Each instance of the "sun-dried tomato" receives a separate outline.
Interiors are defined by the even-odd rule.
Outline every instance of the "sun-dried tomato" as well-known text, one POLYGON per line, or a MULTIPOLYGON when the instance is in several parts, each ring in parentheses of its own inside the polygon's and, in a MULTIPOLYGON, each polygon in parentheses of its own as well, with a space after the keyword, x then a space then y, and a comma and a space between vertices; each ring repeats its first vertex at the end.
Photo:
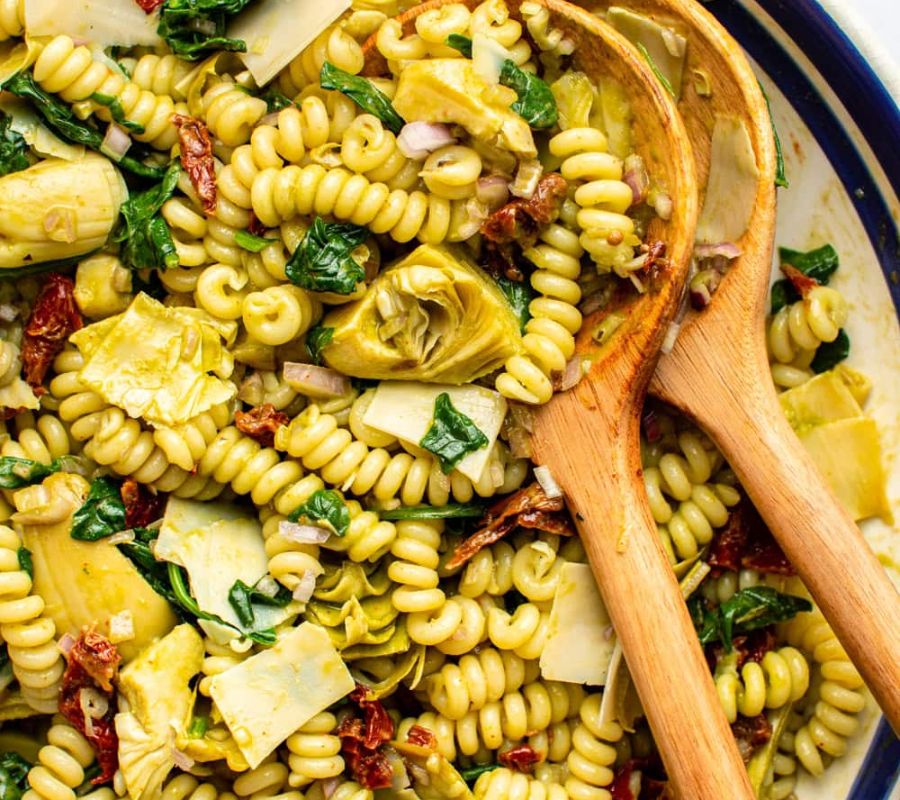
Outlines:
POLYGON ((639 759, 630 759, 616 769, 613 781, 609 786, 609 790, 612 800, 660 800, 667 796, 667 780, 660 761, 652 758, 643 758, 639 759), (640 773, 639 781, 633 782, 635 773, 640 773), (636 784, 637 795, 633 790, 636 784))
POLYGON ((250 233, 257 236, 264 236, 266 231, 266 227, 257 217, 252 209, 249 212, 249 220, 247 230, 250 233))
POLYGON ((407 734, 407 743, 416 746, 433 750, 437 750, 437 741, 436 737, 432 731, 420 725, 413 725, 409 730, 407 734))
POLYGON ((534 193, 525 203, 525 211, 534 221, 540 224, 548 224, 557 218, 562 202, 566 196, 568 188, 567 182, 560 174, 551 172, 543 175, 539 180, 534 193))
POLYGON ((256 407, 246 412, 240 411, 235 412, 235 425, 238 430, 246 434, 265 447, 273 447, 275 434, 279 428, 289 423, 290 419, 287 414, 276 410, 273 404, 267 403, 256 407))
POLYGON ((163 4, 164 0, 136 0, 137 5, 148 15, 152 13, 163 4))
POLYGON ((820 285, 816 279, 805 274, 790 264, 781 264, 781 270, 790 282, 795 290, 800 294, 802 298, 806 297, 810 291, 820 285))
POLYGON ((71 278, 57 273, 50 273, 35 302, 25 328, 21 354, 24 367, 25 380, 39 396, 46 391, 41 385, 54 358, 62 350, 69 335, 82 327, 83 321, 74 299, 74 284, 71 278))
MULTIPOLYGON (((744 635, 734 636, 732 643, 733 650, 737 658, 735 668, 739 669, 746 663, 751 662, 760 663, 766 654, 774 649, 776 640, 773 627, 765 627, 744 635)), ((714 648, 714 663, 718 663, 726 654, 724 647, 717 644, 714 648)))
POLYGON ((178 130, 182 165, 188 175, 206 213, 211 215, 215 212, 217 201, 216 179, 211 137, 205 122, 196 118, 176 113, 171 120, 178 130))
POLYGON ((772 735, 772 725, 764 713, 754 717, 747 717, 739 715, 737 719, 731 726, 739 751, 745 763, 749 762, 755 750, 760 746, 768 742, 772 735))
POLYGON ((117 710, 116 696, 112 684, 117 672, 120 656, 114 645, 101 635, 93 631, 85 631, 67 654, 67 665, 63 676, 59 700, 59 712, 89 741, 96 753, 100 774, 91 781, 95 786, 111 781, 118 767, 118 741, 114 721, 117 710), (102 717, 86 720, 81 701, 81 694, 84 689, 91 689, 105 696, 108 704, 106 712, 102 717))
POLYGON ((164 495, 152 492, 149 488, 139 483, 132 478, 127 478, 123 483, 120 489, 120 494, 125 507, 125 523, 127 528, 141 528, 146 527, 162 517, 166 500, 164 495))
POLYGON ((382 703, 368 698, 368 689, 360 684, 348 697, 363 711, 364 719, 355 716, 346 718, 338 727, 337 734, 341 741, 342 753, 354 779, 367 789, 389 788, 392 784, 393 770, 383 750, 384 744, 391 740, 394 734, 394 725, 382 703))
POLYGON ((711 567, 719 570, 738 571, 743 568, 756 570, 761 572, 788 575, 795 575, 795 570, 750 501, 744 498, 731 512, 725 527, 718 532, 711 546, 708 561, 711 567))
POLYGON ((669 262, 665 257, 667 248, 665 243, 661 241, 654 241, 641 246, 642 251, 646 248, 646 259, 642 268, 643 272, 651 277, 655 277, 669 268, 669 262))
POLYGON ((505 767, 524 773, 529 773, 533 772, 535 766, 542 760, 540 755, 528 744, 520 744, 499 754, 498 759, 499 763, 505 767))
POLYGON ((642 414, 641 423, 642 430, 647 441, 652 444, 659 441, 663 435, 658 415, 654 409, 646 408, 642 414))
POLYGON ((551 222, 556 216, 567 191, 567 182, 558 173, 547 173, 541 177, 531 198, 513 200, 492 213, 481 226, 481 233, 488 241, 500 244, 515 242, 526 248, 533 244, 537 235, 537 225, 551 222))
POLYGON ((493 505, 487 512, 478 531, 459 544, 446 565, 447 569, 453 569, 466 563, 483 548, 497 541, 517 527, 524 527, 562 535, 574 535, 574 528, 564 506, 562 498, 548 498, 539 483, 535 482, 493 505))

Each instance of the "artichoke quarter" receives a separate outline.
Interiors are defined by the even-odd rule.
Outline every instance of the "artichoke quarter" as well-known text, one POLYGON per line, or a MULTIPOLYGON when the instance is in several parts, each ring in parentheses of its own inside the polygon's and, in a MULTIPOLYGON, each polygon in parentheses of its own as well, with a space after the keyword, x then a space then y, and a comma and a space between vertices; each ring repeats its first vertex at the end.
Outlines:
POLYGON ((517 318, 493 280, 458 250, 443 246, 422 245, 407 256, 379 274, 362 299, 333 310, 323 321, 322 325, 333 329, 333 337, 321 352, 328 366, 350 376, 367 379, 412 380, 427 382, 462 384, 496 370, 511 356, 522 351, 522 341, 517 318))
POLYGON ((51 157, 26 169, 0 178, 0 269, 20 267, 41 262, 83 255, 105 244, 128 192, 122 177, 108 159, 92 153, 77 161, 67 161, 51 157))

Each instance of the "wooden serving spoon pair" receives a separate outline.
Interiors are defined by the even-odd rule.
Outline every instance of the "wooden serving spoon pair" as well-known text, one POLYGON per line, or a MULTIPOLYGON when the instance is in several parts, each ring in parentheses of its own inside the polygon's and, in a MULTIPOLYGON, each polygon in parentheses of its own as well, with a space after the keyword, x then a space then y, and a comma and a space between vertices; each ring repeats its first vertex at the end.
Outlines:
MULTIPOLYGON (((551 11, 551 23, 575 43, 573 66, 595 80, 612 77, 627 90, 635 120, 634 145, 654 179, 667 188, 674 202, 671 218, 650 223, 647 239, 666 243, 666 266, 650 284, 649 291, 615 309, 624 319, 610 340, 599 346, 591 334, 608 308, 585 320, 577 339, 577 352, 593 363, 589 373, 573 390, 559 395, 538 413, 533 440, 536 461, 550 465, 565 492, 676 795, 693 800, 741 799, 754 797, 678 586, 658 538, 644 491, 639 450, 639 412, 666 331, 681 299, 693 246, 698 210, 697 188, 706 185, 712 119, 718 108, 742 119, 750 132, 759 175, 756 206, 748 233, 740 242, 745 253, 722 284, 705 316, 689 321, 653 383, 658 395, 706 424, 841 636, 849 619, 869 634, 847 638, 880 643, 878 653, 894 658, 879 668, 867 668, 859 650, 849 649, 886 709, 897 706, 896 675, 899 649, 883 618, 869 625, 877 602, 891 610, 897 603, 880 582, 881 569, 861 541, 857 530, 838 510, 833 535, 842 539, 839 558, 865 572, 864 589, 845 614, 833 594, 847 588, 838 571, 820 574, 821 552, 828 547, 817 534, 806 547, 780 525, 766 495, 773 492, 770 463, 754 461, 761 449, 746 451, 746 436, 758 436, 759 425, 772 427, 759 440, 777 453, 793 438, 774 397, 762 340, 763 307, 774 232, 775 155, 767 111, 745 57, 716 21, 689 0, 631 0, 633 11, 670 20, 690 36, 689 59, 702 59, 714 81, 708 109, 686 97, 682 108, 687 125, 648 64, 624 38, 594 16, 562 0, 536 0, 551 11), (748 400, 761 402, 753 411, 738 411, 748 400), (727 431, 728 403, 737 422, 727 431)), ((793 496, 804 498, 801 506, 838 509, 798 444, 791 463, 802 465, 793 496)), ((417 6, 399 18, 408 34, 416 16, 449 0, 435 0, 417 6)), ((522 0, 506 0, 516 16, 522 0)))

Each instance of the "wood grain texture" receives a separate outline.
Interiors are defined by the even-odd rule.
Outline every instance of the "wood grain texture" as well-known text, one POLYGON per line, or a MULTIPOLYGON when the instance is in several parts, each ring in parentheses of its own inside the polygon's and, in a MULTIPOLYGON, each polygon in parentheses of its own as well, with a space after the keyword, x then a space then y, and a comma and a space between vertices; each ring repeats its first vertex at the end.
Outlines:
POLYGON ((692 0, 630 0, 629 7, 674 27, 690 38, 680 110, 693 145, 699 183, 704 187, 709 170, 710 138, 716 115, 739 116, 746 122, 756 154, 759 173, 757 199, 747 232, 738 242, 744 252, 732 265, 705 311, 688 315, 672 352, 662 356, 650 385, 650 392, 694 419, 711 435, 803 580, 896 731, 900 732, 900 596, 852 519, 839 504, 784 417, 771 377, 765 346, 765 321, 775 227, 775 150, 768 113, 758 82, 739 46, 707 11, 692 0), (712 96, 698 96, 690 78, 693 70, 703 69, 712 79, 712 96))

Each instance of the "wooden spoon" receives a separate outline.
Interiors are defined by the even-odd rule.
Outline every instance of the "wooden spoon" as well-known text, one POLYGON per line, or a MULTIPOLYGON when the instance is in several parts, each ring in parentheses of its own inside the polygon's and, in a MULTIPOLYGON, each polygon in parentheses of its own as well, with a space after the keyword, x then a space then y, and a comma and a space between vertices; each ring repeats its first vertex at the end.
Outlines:
MULTIPOLYGON (((628 0, 629 9, 671 26, 689 39, 679 110, 694 148, 699 185, 705 188, 709 172, 711 134, 717 114, 744 119, 750 134, 759 172, 755 203, 748 229, 738 243, 744 253, 733 262, 707 308, 686 318, 672 351, 662 356, 650 384, 650 392, 700 423, 718 446, 849 654, 896 732, 900 726, 900 596, 851 517, 838 502, 786 420, 771 379, 765 343, 765 319, 775 225, 775 150, 768 110, 756 78, 740 47, 709 12, 691 0, 628 0), (691 77, 694 70, 703 70, 711 82, 711 96, 698 96, 691 77)), ((600 11, 615 3, 601 3, 600 11)))
MULTIPOLYGON (((678 586, 658 538, 643 486, 639 448, 639 409, 668 324, 680 299, 692 249, 697 210, 691 149, 673 103, 646 64, 619 34, 586 12, 560 0, 538 0, 551 11, 551 24, 575 42, 574 69, 581 69, 594 79, 613 78, 627 89, 635 120, 635 147, 654 176, 676 197, 673 217, 667 222, 657 219, 650 225, 647 239, 667 244, 667 262, 644 295, 624 291, 615 306, 625 320, 602 348, 590 335, 609 308, 586 320, 577 338, 577 352, 593 362, 589 374, 572 391, 559 395, 536 416, 533 441, 536 461, 549 465, 563 487, 671 781, 678 797, 694 800, 739 800, 753 797, 745 769, 717 697, 708 668, 678 586)), ((443 3, 437 0, 417 6, 399 18, 410 34, 415 16, 443 3)), ((379 73, 378 58, 370 44, 369 75, 379 73)), ((512 14, 517 14, 521 0, 506 0, 512 14)))

